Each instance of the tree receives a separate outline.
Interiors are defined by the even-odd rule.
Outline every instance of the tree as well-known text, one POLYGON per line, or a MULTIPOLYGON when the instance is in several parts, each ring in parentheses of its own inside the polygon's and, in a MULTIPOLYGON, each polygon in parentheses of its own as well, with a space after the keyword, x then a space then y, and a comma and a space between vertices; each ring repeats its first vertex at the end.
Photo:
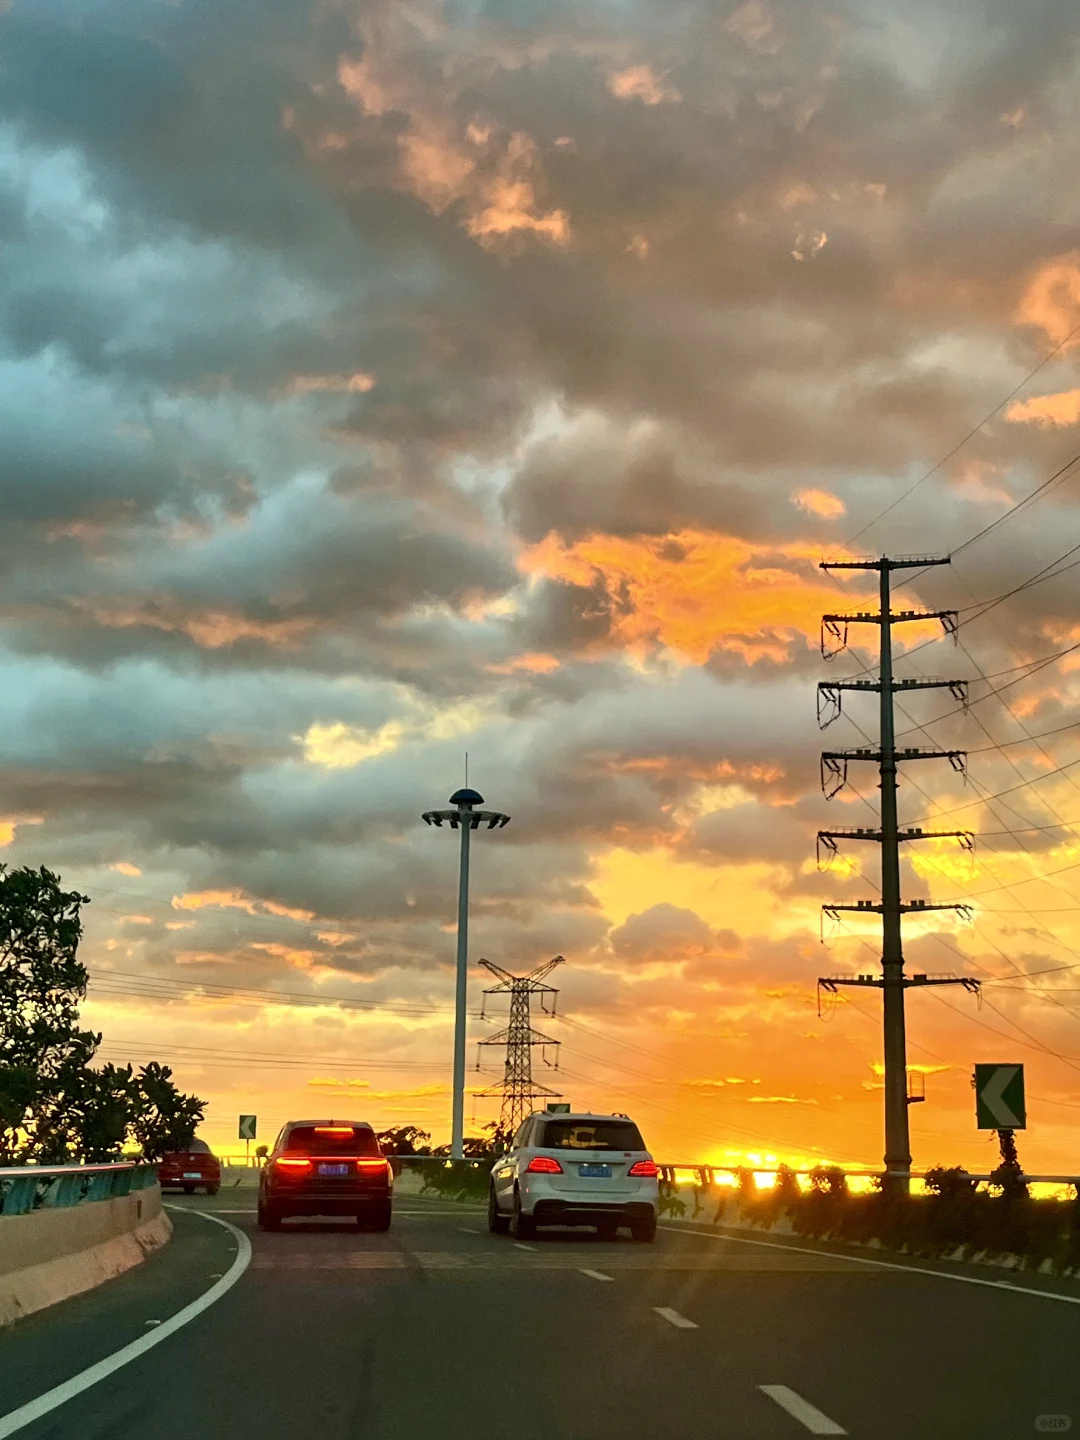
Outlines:
POLYGON ((141 1068, 134 1090, 134 1108, 131 1120, 131 1129, 142 1150, 144 1159, 157 1160, 167 1153, 189 1149, 197 1128, 204 1116, 205 1102, 195 1097, 182 1094, 173 1083, 171 1069, 155 1061, 141 1068))
POLYGON ((46 1161, 64 1158, 68 1141, 55 1103, 78 1082, 79 1073, 93 1056, 101 1037, 78 1028, 78 1006, 86 991, 87 973, 76 953, 82 930, 79 908, 89 897, 61 890, 59 878, 46 869, 0 867, 0 1071, 5 1076, 0 1086, 0 1163, 9 1164, 31 1158, 46 1161))
POLYGON ((76 952, 82 935, 80 909, 89 897, 61 890, 59 877, 43 867, 11 870, 0 864, 0 1165, 34 1162, 57 1163, 73 1159, 100 1161, 117 1157, 131 1138, 149 1159, 189 1143, 204 1110, 204 1101, 179 1093, 168 1068, 152 1062, 136 1074, 131 1066, 90 1066, 102 1036, 79 1028, 79 1003, 86 994, 87 972, 76 952))
POLYGON ((378 1132, 377 1139, 384 1154, 392 1156, 403 1155, 419 1155, 430 1154, 430 1133, 414 1125, 405 1125, 378 1132))

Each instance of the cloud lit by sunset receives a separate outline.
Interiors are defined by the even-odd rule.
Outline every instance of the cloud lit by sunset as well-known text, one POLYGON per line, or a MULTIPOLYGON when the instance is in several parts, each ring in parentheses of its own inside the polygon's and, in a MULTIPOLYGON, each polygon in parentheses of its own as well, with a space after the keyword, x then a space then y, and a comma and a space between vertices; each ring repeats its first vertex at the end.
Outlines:
MULTIPOLYGON (((1080 595, 1074 563, 1080 382, 1080 258, 1069 232, 1080 90, 1023 8, 958 5, 948 26, 926 5, 758 0, 714 6, 393 4, 194 7, 19 5, 5 16, 14 97, 0 127, 5 234, 0 401, 5 439, 2 858, 54 870, 86 895, 87 1023, 104 1032, 103 1059, 170 1062, 184 1088, 208 1098, 206 1138, 234 1149, 237 1114, 259 1112, 261 1133, 332 1103, 373 1121, 448 1131, 457 848, 420 819, 468 780, 512 823, 474 839, 469 1049, 502 1023, 497 1001, 480 1019, 481 956, 517 972, 561 953, 557 1085, 575 1105, 634 1113, 655 1153, 683 1163, 757 1156, 876 1164, 881 1158, 880 993, 818 993, 817 978, 874 970, 880 949, 875 913, 822 917, 821 906, 879 897, 877 849, 853 842, 816 862, 816 831, 874 825, 877 771, 855 760, 835 800, 822 796, 819 751, 875 745, 877 693, 850 690, 824 739, 817 726, 816 682, 873 676, 878 633, 853 624, 839 655, 823 659, 821 617, 876 608, 876 577, 818 569, 824 556, 953 553, 953 565, 893 577, 898 608, 959 611, 956 645, 935 619, 897 628, 897 675, 968 680, 967 705, 944 688, 899 696, 898 744, 970 752, 967 778, 942 761, 901 765, 901 817, 912 826, 977 834, 973 852, 946 838, 904 850, 904 893, 973 910, 914 915, 905 934, 910 971, 981 978, 984 1002, 951 990, 911 996, 907 1035, 927 1096, 912 1117, 916 1164, 985 1164, 968 1081, 975 1060, 1025 1060, 1032 1099, 1025 1162, 1052 1170, 1074 1151, 1080 946, 1080 780, 1075 722, 1080 595)), ((470 1128, 495 1119, 490 1053, 466 1100, 470 1128)))

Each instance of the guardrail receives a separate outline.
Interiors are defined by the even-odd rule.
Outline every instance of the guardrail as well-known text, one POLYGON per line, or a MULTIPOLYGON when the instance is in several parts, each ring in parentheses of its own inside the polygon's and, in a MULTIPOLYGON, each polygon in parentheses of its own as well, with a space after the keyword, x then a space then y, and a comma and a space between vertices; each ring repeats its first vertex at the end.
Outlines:
POLYGON ((111 1199, 153 1186, 158 1182, 155 1165, 136 1162, 118 1162, 97 1164, 0 1168, 0 1216, 24 1215, 41 1208, 66 1208, 83 1203, 111 1199))
MULTIPOLYGON (((689 1164, 663 1164, 658 1162, 661 1180, 674 1184, 677 1174, 694 1176, 700 1185, 713 1185, 717 1174, 737 1176, 745 1172, 775 1178, 779 1171, 775 1165, 757 1166, 733 1166, 689 1164)), ((809 1177, 838 1170, 847 1178, 907 1178, 918 1181, 924 1180, 927 1171, 883 1171, 879 1169, 850 1169, 820 1165, 814 1167, 788 1170, 792 1175, 809 1177)), ((1080 1176, 1073 1174, 1057 1174, 1053 1175, 1029 1174, 1025 1172, 1021 1177, 1026 1184, 1071 1184, 1080 1186, 1080 1176)), ((994 1179, 994 1173, 967 1172, 967 1178, 978 1183, 987 1183, 994 1179)))

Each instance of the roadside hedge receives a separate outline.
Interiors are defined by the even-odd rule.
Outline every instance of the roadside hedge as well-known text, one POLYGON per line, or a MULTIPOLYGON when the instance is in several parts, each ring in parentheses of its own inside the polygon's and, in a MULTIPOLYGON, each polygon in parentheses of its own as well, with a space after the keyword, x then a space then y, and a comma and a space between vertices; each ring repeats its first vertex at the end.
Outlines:
MULTIPOLYGON (((1080 1196, 1066 1202, 1031 1198, 1024 1184, 1004 1184, 982 1192, 963 1168, 933 1170, 925 1175, 926 1195, 907 1195, 878 1187, 868 1192, 853 1195, 840 1168, 821 1168, 811 1174, 809 1189, 801 1190, 793 1172, 781 1166, 774 1187, 758 1190, 751 1171, 740 1172, 735 1188, 699 1185, 694 1188, 694 1215, 705 1211, 714 1224, 747 1224, 767 1231, 786 1219, 795 1235, 808 1239, 879 1245, 887 1249, 923 1257, 988 1258, 1019 1257, 1021 1269, 1038 1269, 1040 1265, 1062 1274, 1080 1273, 1080 1196)), ((668 1215, 686 1214, 686 1205, 666 1182, 662 1185, 661 1210, 668 1215)))

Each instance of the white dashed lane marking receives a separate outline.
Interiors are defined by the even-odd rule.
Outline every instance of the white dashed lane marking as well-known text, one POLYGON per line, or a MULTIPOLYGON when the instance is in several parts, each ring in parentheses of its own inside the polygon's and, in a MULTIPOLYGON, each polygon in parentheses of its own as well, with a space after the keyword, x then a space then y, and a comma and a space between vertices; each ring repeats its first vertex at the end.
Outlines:
POLYGON ((759 1389, 807 1429, 811 1434, 822 1436, 845 1436, 848 1432, 789 1387, 781 1385, 760 1385, 759 1389))
POLYGON ((535 1247, 531 1245, 519 1242, 515 1242, 515 1248, 524 1251, 531 1252, 535 1250, 535 1247))
POLYGON ((666 1307, 652 1307, 656 1313, 674 1327, 682 1329, 694 1329, 699 1328, 696 1324, 672 1308, 666 1307))
POLYGON ((613 1281, 614 1277, 592 1269, 582 1269, 580 1273, 597 1281, 613 1281))

